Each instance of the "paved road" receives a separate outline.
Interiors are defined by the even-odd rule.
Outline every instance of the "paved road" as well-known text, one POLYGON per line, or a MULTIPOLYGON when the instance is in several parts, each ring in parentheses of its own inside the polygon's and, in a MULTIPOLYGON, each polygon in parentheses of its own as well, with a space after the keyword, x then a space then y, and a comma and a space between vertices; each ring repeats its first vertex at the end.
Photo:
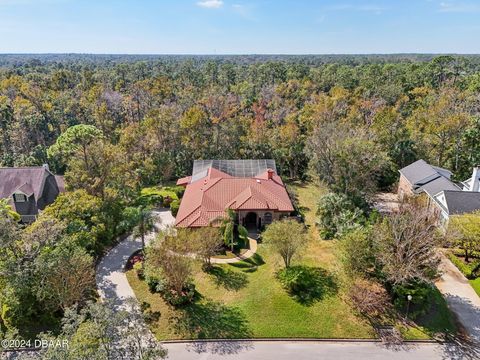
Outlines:
POLYGON ((435 284, 444 296, 450 308, 456 315, 471 337, 475 341, 480 345, 480 298, 470 285, 468 281, 463 275, 447 258, 443 257, 440 268, 443 273, 440 280, 435 284))
MULTIPOLYGON (((137 251, 141 249, 141 239, 129 236, 110 251, 101 261, 97 267, 96 278, 97 287, 99 294, 102 299, 108 298, 113 304, 119 308, 126 308, 125 302, 127 298, 134 298, 135 296, 133 291, 129 284, 124 271, 125 266, 130 256, 137 251)), ((153 214, 156 219, 155 226, 158 230, 163 229, 169 226, 173 225, 175 219, 169 210, 153 211, 153 214)), ((155 233, 151 233, 146 238, 147 245, 154 237, 155 233)))
POLYGON ((169 352, 169 359, 176 360, 268 360, 356 360, 397 360, 416 359, 421 360, 462 359, 459 353, 441 345, 428 343, 422 344, 411 344, 388 348, 379 343, 367 342, 283 342, 225 342, 217 343, 169 344, 165 345, 169 352))

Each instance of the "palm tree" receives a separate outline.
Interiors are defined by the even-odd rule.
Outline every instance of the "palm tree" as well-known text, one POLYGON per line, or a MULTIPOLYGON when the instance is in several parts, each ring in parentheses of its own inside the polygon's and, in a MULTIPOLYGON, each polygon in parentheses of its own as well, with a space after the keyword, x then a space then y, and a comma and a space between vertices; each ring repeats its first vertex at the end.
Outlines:
POLYGON ((233 253, 234 249, 235 244, 236 246, 234 232, 236 220, 236 213, 232 210, 227 208, 226 215, 228 215, 224 218, 222 226, 223 238, 226 246, 231 246, 231 250, 233 253))
POLYGON ((0 199, 0 216, 9 218, 14 220, 15 221, 20 221, 21 217, 18 213, 14 211, 8 202, 8 199, 0 199))
POLYGON ((138 222, 137 226, 133 229, 133 233, 135 237, 141 237, 142 243, 142 251, 145 247, 145 236, 150 232, 154 230, 155 226, 155 220, 150 210, 143 206, 138 207, 139 214, 138 212, 138 222))

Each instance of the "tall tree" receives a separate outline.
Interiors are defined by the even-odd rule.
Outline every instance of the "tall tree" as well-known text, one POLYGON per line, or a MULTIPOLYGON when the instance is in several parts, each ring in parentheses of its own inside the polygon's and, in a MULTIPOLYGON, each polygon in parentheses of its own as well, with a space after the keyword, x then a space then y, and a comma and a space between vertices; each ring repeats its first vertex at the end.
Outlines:
POLYGON ((478 212, 465 214, 452 216, 449 222, 447 235, 454 245, 460 248, 464 254, 464 260, 468 263, 475 251, 480 251, 480 212, 478 212))
POLYGON ((271 247, 274 252, 281 256, 282 259, 286 268, 290 267, 293 258, 300 255, 301 250, 305 248, 307 244, 307 239, 304 225, 294 220, 284 220, 280 221, 276 221, 268 226, 262 235, 262 239, 266 245, 271 247))
POLYGON ((436 218, 435 214, 422 203, 413 201, 400 204, 398 210, 385 218, 373 228, 374 244, 378 261, 381 265, 386 278, 390 282, 395 285, 404 284, 414 281, 423 281, 430 282, 436 277, 440 260, 437 248, 440 243, 440 238, 437 233, 436 218))

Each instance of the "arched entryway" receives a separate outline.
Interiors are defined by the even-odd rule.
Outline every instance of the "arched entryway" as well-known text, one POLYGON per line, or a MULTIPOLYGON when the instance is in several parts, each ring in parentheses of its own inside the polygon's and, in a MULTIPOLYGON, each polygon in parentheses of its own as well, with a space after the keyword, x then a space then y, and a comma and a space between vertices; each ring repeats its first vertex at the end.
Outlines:
POLYGON ((257 228, 257 214, 254 212, 250 212, 246 214, 245 219, 245 225, 248 230, 256 230, 257 228))

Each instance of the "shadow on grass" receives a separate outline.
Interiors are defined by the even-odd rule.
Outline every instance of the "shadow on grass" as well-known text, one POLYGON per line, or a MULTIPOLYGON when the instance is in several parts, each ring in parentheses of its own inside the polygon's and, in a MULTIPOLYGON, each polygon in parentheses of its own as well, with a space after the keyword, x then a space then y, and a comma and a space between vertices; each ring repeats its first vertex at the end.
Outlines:
POLYGON ((144 301, 140 304, 140 308, 143 314, 144 321, 148 324, 152 324, 158 322, 162 314, 158 311, 152 311, 151 309, 151 305, 144 301))
MULTIPOLYGON (((422 327, 427 334, 432 337, 447 332, 451 333, 456 331, 455 321, 449 310, 445 299, 436 287, 432 287, 427 296, 430 302, 428 309, 425 313, 419 316, 414 319, 416 324, 422 327)), ((413 303, 410 309, 411 313, 415 311, 415 306, 413 303)))
POLYGON ((297 266, 292 266, 278 272, 277 277, 292 298, 301 304, 307 306, 311 306, 316 302, 336 293, 338 292, 338 287, 332 274, 326 270, 319 267, 297 266))
POLYGON ((235 307, 229 307, 220 303, 209 300, 202 303, 194 303, 189 305, 181 310, 179 315, 172 319, 175 330, 181 336, 194 339, 245 339, 251 336, 247 321, 241 310, 235 307))
POLYGON ((240 262, 234 263, 229 264, 230 266, 241 269, 244 272, 249 273, 257 271, 258 267, 265 264, 265 262, 262 257, 258 254, 256 253, 251 257, 240 262))
POLYGON ((243 273, 224 268, 220 266, 214 266, 209 269, 205 271, 212 276, 217 287, 222 287, 228 290, 233 290, 237 291, 244 287, 248 284, 247 276, 243 273))

